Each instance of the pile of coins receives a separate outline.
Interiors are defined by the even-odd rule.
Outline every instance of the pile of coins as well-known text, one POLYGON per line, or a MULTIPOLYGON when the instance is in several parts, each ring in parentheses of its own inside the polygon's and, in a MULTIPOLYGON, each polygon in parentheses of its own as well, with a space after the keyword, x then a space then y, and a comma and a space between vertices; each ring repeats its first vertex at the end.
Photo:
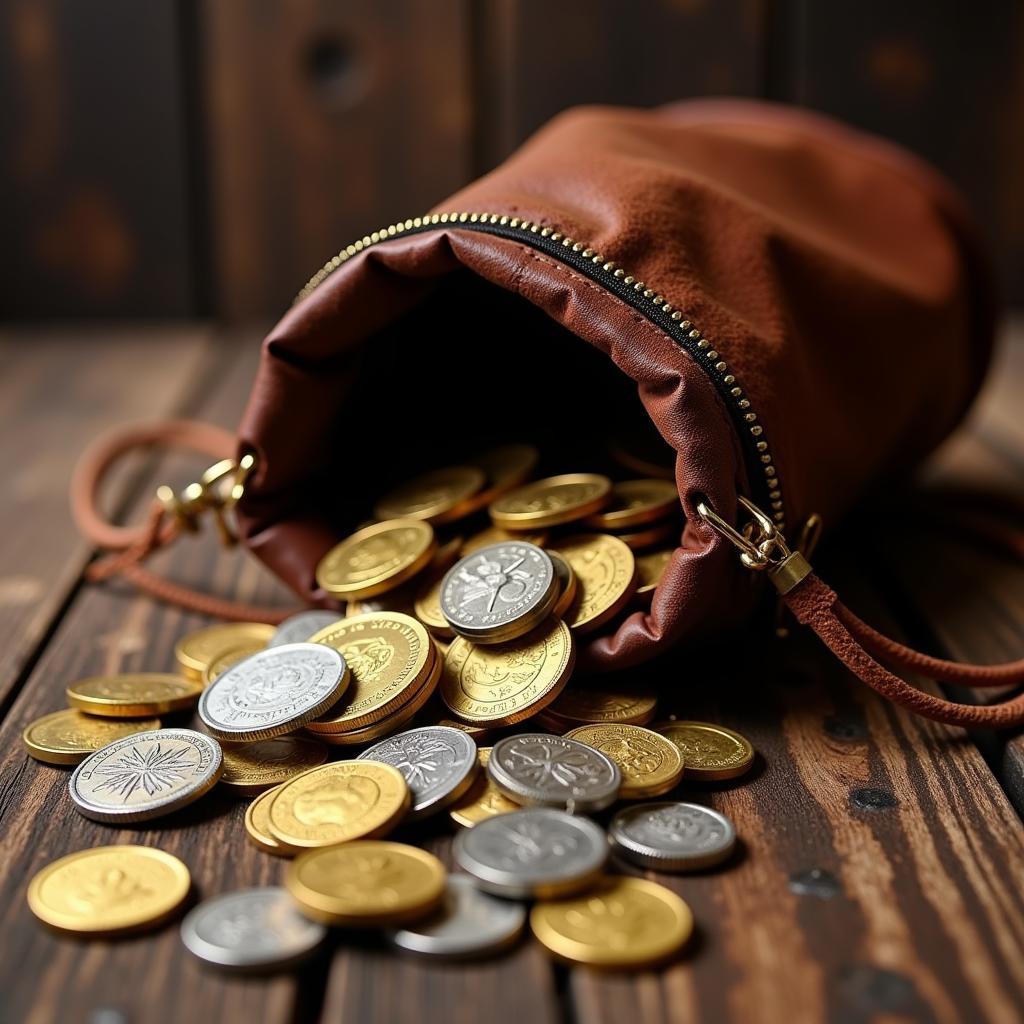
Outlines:
MULTIPOLYGON (((258 849, 289 860, 282 886, 243 890, 200 903, 182 923, 182 941, 198 958, 225 968, 268 968, 294 963, 320 946, 328 928, 382 927, 395 947, 424 956, 463 957, 493 952, 514 943, 526 925, 554 957, 606 967, 649 966, 670 960, 685 945, 694 925, 686 903, 660 884, 609 870, 609 864, 671 872, 705 869, 729 859, 737 837, 728 819, 704 806, 670 799, 683 781, 734 779, 751 768, 755 752, 744 738, 716 724, 656 720, 657 694, 616 679, 570 685, 577 638, 611 623, 653 589, 673 550, 656 548, 646 570, 633 549, 668 544, 679 528, 676 489, 665 479, 613 482, 597 474, 566 474, 528 483, 538 457, 530 447, 510 444, 473 462, 423 475, 376 502, 377 518, 324 555, 316 579, 347 611, 303 611, 276 628, 242 622, 209 627, 183 637, 175 649, 181 675, 134 674, 82 680, 67 688, 69 708, 30 724, 23 736, 30 755, 52 764, 77 765, 68 782, 71 799, 82 815, 109 824, 151 821, 201 798, 215 787, 247 799, 245 834, 258 849), (459 828, 452 853, 461 873, 450 875, 434 854, 390 837, 411 823, 438 814, 459 828), (466 539, 451 531, 486 509, 491 523, 466 539), (161 718, 195 712, 199 727, 163 726, 161 718)), ((51 864, 33 879, 28 893, 31 909, 52 927, 81 934, 117 935, 164 922, 182 906, 189 889, 188 868, 169 854, 143 847, 117 846, 81 851, 51 864), (141 882, 139 899, 104 913, 75 893, 114 874, 141 882)))

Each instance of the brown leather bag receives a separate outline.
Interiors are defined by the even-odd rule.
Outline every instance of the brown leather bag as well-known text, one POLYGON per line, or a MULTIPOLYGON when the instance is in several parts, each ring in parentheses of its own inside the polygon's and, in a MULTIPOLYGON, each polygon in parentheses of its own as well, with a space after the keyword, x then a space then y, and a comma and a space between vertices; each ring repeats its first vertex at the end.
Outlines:
POLYGON ((897 701, 944 721, 1005 725, 1024 716, 1020 701, 986 709, 950 704, 908 686, 879 663, 991 685, 1024 679, 1024 664, 978 670, 925 658, 880 637, 849 613, 787 544, 814 515, 832 525, 868 489, 904 474, 951 432, 979 388, 993 344, 993 305, 987 269, 957 197, 935 173, 904 151, 816 115, 750 102, 700 101, 651 111, 584 107, 558 116, 500 167, 422 216, 382 227, 343 249, 313 278, 269 337, 237 441, 257 458, 236 511, 246 545, 307 602, 329 603, 313 581, 317 561, 361 516, 390 475, 481 447, 488 436, 533 437, 575 469, 607 432, 642 409, 672 451, 685 526, 649 611, 636 611, 581 652, 582 669, 616 669, 636 664, 676 643, 734 626, 749 617, 769 577, 790 605, 861 677, 897 701))

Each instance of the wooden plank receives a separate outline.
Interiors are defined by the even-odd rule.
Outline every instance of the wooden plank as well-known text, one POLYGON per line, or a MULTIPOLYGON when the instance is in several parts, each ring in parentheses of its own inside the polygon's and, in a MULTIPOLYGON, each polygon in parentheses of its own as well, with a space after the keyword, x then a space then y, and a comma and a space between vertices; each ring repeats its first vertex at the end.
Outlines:
POLYGON ((280 315, 308 277, 346 244, 383 225, 418 214, 460 186, 469 177, 469 121, 466 8, 464 3, 423 4, 410 0, 357 0, 341 5, 323 0, 273 0, 255 5, 243 0, 218 0, 199 7, 209 108, 206 128, 211 167, 210 194, 218 312, 234 319, 280 315))
MULTIPOLYGON (((172 414, 183 406, 206 367, 209 355, 207 334, 202 329, 183 329, 6 333, 0 336, 0 457, 6 479, 2 524, 4 553, 0 584, 0 707, 5 707, 22 671, 79 576, 90 549, 72 524, 67 499, 69 477, 84 444, 102 431, 123 422, 172 414)), ((117 508, 138 476, 130 471, 112 482, 107 494, 108 508, 117 508)))

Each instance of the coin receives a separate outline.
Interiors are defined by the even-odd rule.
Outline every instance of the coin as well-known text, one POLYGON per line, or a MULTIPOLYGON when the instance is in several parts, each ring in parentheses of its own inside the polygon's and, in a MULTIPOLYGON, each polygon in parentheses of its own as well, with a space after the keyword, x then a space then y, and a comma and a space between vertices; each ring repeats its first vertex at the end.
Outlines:
POLYGON ((351 674, 345 660, 337 650, 323 644, 306 642, 284 645, 262 651, 227 669, 202 694, 198 708, 199 717, 215 737, 236 742, 269 738, 295 730, 330 708, 347 688, 351 674))
POLYGON ((521 806, 508 798, 496 787, 486 771, 491 751, 489 747, 478 749, 478 758, 481 769, 472 785, 460 801, 452 806, 449 811, 450 818, 457 824, 464 827, 472 827, 481 821, 497 815, 519 810, 521 806))
POLYGON ((150 717, 189 708, 195 704, 203 688, 199 684, 176 675, 153 673, 129 673, 85 678, 72 684, 65 690, 70 706, 90 714, 107 717, 126 718, 150 717))
POLYGON ((267 646, 274 647, 297 642, 306 642, 317 632, 335 623, 343 617, 340 613, 329 610, 312 609, 295 614, 282 622, 275 630, 267 646))
POLYGON ((530 543, 542 548, 548 543, 548 531, 525 530, 507 531, 492 525, 469 538, 462 545, 461 552, 463 556, 468 555, 482 548, 497 543, 511 541, 522 541, 530 543))
POLYGON ((473 782, 478 766, 476 745, 466 734, 454 729, 437 726, 425 726, 394 735, 377 743, 358 756, 360 760, 366 759, 392 765, 400 771, 408 784, 411 796, 410 819, 422 818, 438 811, 459 799, 473 782))
POLYGON ((549 614, 558 596, 558 588, 551 559, 541 548, 522 542, 502 542, 481 549, 459 560, 441 581, 440 605, 443 616, 455 632, 477 643, 495 643, 512 640, 529 632, 549 614))
POLYGON ((134 845, 111 845, 78 851, 52 862, 35 875, 29 885, 27 896, 29 906, 35 916, 51 927, 70 933, 93 936, 113 936, 157 927, 171 917, 187 898, 190 887, 189 870, 179 859, 158 849, 134 845))
POLYGON ((362 615, 343 620, 314 635, 312 642, 327 645, 341 652, 351 670, 352 682, 349 690, 328 715, 306 726, 313 734, 343 733, 367 726, 385 718, 411 699, 430 673, 436 653, 430 638, 422 624, 410 616, 395 612, 381 612, 362 615))
POLYGON ((448 878, 442 904, 430 917, 389 933, 390 942, 398 948, 425 956, 452 959, 458 959, 489 954, 511 946, 521 934, 526 918, 526 909, 516 902, 494 898, 479 890, 467 876, 451 874, 448 878))
POLYGON ((181 939, 186 948, 199 959, 218 966, 240 970, 273 969, 292 965, 314 952, 327 935, 326 928, 300 914, 287 891, 283 887, 269 886, 231 892, 204 901, 187 915, 181 924, 181 939))
POLYGON ((427 580, 417 595, 414 601, 414 611, 417 618, 430 630, 433 635, 450 638, 456 635, 442 612, 441 603, 441 591, 445 576, 443 575, 435 579, 427 580))
POLYGON ((193 730, 176 728, 155 730, 116 740, 89 755, 74 771, 69 782, 70 797, 79 811, 92 820, 116 824, 140 822, 169 814, 197 800, 214 786, 223 771, 223 752, 215 739, 193 730))
POLYGON ((679 802, 638 804, 624 809, 615 815, 609 827, 609 836, 615 850, 622 858, 640 866, 665 871, 701 870, 724 861, 732 854, 736 838, 734 826, 725 816, 711 809, 695 804, 679 802))
POLYGON ((611 499, 611 480, 598 474, 574 473, 551 477, 524 485, 497 499, 489 508, 491 519, 496 526, 505 529, 539 529, 578 520, 598 511, 611 499))
POLYGON ((375 515, 381 520, 393 520, 403 518, 419 519, 439 524, 452 521, 472 511, 472 499, 487 481, 484 471, 476 466, 452 466, 423 474, 401 485, 379 501, 375 507, 375 515))
POLYGON ((431 854, 417 848, 393 842, 359 840, 339 846, 307 852, 293 861, 286 878, 287 887, 302 912, 313 919, 332 925, 372 926, 403 923, 429 914, 441 904, 446 890, 446 872, 440 861, 431 854))
POLYGON ((24 729, 22 736, 24 745, 28 753, 35 759, 49 764, 62 766, 79 764, 91 753, 117 739, 161 728, 159 719, 109 720, 87 715, 75 709, 65 709, 40 717, 24 729))
POLYGON ((476 880, 478 887, 494 894, 516 899, 547 898, 578 892, 590 886, 600 875, 608 854, 608 844, 603 830, 589 819, 548 808, 529 808, 489 818, 457 835, 453 849, 455 862, 476 880))
POLYGON ((269 643, 275 628, 264 623, 231 622, 213 625, 190 633, 177 642, 175 655, 184 676, 202 682, 204 672, 211 661, 224 651, 234 647, 254 645, 261 647, 269 643))
POLYGON ((721 726, 708 723, 689 721, 670 721, 654 725, 655 730, 669 739, 678 747, 682 755, 687 778, 700 781, 715 781, 736 778, 746 773, 752 766, 754 759, 754 749, 748 740, 740 734, 721 726))
POLYGON ((285 856, 291 854, 273 836, 269 830, 269 806, 281 786, 276 786, 260 794, 250 803, 246 809, 244 820, 245 828, 251 842, 259 848, 274 855, 285 856))
POLYGON ((268 808, 268 830, 282 846, 293 852, 364 838, 384 835, 398 824, 407 811, 410 803, 409 789, 401 773, 393 766, 370 761, 348 760, 325 764, 307 771, 282 784, 268 808))
POLYGON ((469 722, 513 725, 540 711, 559 695, 571 674, 575 659, 575 646, 568 627, 562 621, 550 619, 532 633, 504 644, 478 645, 460 637, 453 641, 444 659, 444 669, 441 680, 441 695, 448 708, 457 716, 469 722))
POLYGON ((301 772, 324 763, 327 759, 327 747, 314 740, 297 736, 283 736, 275 738, 228 746, 224 751, 224 771, 219 782, 241 796, 253 796, 278 785, 301 772))
POLYGON ((538 903, 531 911, 530 924, 536 938, 560 959, 602 968, 638 968, 658 965, 668 960, 683 947, 693 931, 692 913, 685 902, 665 887, 645 879, 623 877, 607 879, 599 888, 574 898, 538 903))
POLYGON ((679 495, 674 482, 662 479, 637 479, 616 482, 612 485, 611 498, 605 508, 587 518, 586 525, 599 529, 610 529, 615 530, 633 528, 665 517, 680 508, 679 495))
POLYGON ((546 552, 552 563, 559 593, 551 610, 552 617, 563 619, 575 601, 578 590, 577 577, 568 562, 559 554, 550 551, 546 552))
POLYGON ((635 561, 632 551, 618 538, 605 534, 582 534, 559 541, 557 552, 568 561, 578 579, 578 596, 567 617, 568 623, 573 630, 583 633, 591 632, 614 618, 627 604, 635 588, 635 561))
POLYGON ((652 720, 656 709, 657 699, 654 693, 646 688, 629 686, 622 683, 591 683, 584 685, 576 685, 566 688, 559 697, 545 710, 544 715, 566 725, 566 730, 582 724, 595 723, 627 723, 635 725, 643 725, 652 720))
POLYGON ((683 759, 676 745, 657 732, 635 725, 619 723, 602 723, 581 726, 566 734, 566 738, 576 740, 604 753, 618 765, 622 775, 619 799, 639 799, 663 794, 674 788, 683 776, 683 759))
POLYGON ((641 527, 634 530, 619 531, 613 534, 633 551, 643 551, 655 547, 663 547, 678 541, 680 530, 678 522, 674 518, 668 520, 641 527))
POLYGON ((539 459, 539 453, 535 447, 525 444, 508 444, 491 449, 481 454, 471 461, 484 472, 486 479, 485 488, 472 498, 472 506, 474 511, 485 507, 502 495, 526 482, 532 474, 539 459))
POLYGON ((202 679, 203 685, 207 686, 218 678, 229 668, 252 656, 265 650, 267 645, 254 642, 243 644, 224 649, 209 662, 203 672, 202 679))
POLYGON ((487 769, 490 777, 500 791, 517 803, 563 808, 575 813, 589 813, 610 806, 617 798, 622 779, 618 765, 604 753, 572 739, 540 733, 528 733, 503 738, 493 746, 487 769))
POLYGON ((675 548, 665 548, 635 556, 638 583, 636 592, 638 596, 649 598, 659 584, 674 553, 675 548))
POLYGON ((316 581, 329 595, 350 599, 365 599, 392 589, 413 576, 428 565, 434 554, 436 543, 433 530, 428 523, 412 518, 401 518, 386 521, 363 528, 342 541, 323 556, 316 569, 316 581))

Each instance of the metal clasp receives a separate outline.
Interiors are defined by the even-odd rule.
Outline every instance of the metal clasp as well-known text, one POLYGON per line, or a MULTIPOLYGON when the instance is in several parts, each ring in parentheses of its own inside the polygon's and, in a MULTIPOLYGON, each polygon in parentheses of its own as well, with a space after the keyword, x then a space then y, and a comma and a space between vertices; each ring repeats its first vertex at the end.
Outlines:
POLYGON ((157 489, 157 498, 175 519, 182 530, 193 533, 199 532, 202 514, 211 512, 221 541, 225 547, 234 546, 238 540, 238 534, 229 523, 226 513, 235 506, 244 492, 246 482, 256 466, 256 456, 250 453, 238 460, 224 459, 206 469, 199 480, 188 485, 177 495, 169 485, 160 485, 157 489))

